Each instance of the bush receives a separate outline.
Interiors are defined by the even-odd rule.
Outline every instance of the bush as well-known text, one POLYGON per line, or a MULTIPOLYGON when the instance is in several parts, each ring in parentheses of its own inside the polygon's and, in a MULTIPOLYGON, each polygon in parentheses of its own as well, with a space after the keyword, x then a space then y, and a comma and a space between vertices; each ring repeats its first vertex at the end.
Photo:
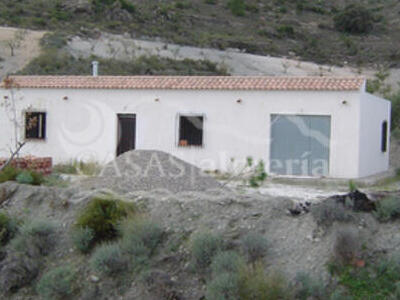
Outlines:
POLYGON ((122 237, 121 245, 123 250, 127 253, 134 256, 138 260, 147 258, 153 254, 156 248, 161 241, 163 235, 163 231, 161 227, 151 221, 142 219, 127 219, 121 224, 120 229, 120 233, 122 237))
POLYGON ((44 256, 49 254, 53 247, 56 241, 56 226, 54 223, 44 219, 36 219, 31 221, 24 223, 20 228, 15 238, 11 242, 11 247, 15 250, 22 253, 26 253, 29 257, 44 256))
POLYGON ((276 28, 276 29, 280 37, 294 37, 295 33, 295 31, 293 27, 289 25, 282 25, 276 28))
POLYGON ((33 179, 32 185, 37 185, 35 186, 41 185, 44 181, 44 177, 41 173, 33 171, 28 171, 33 179))
POLYGON ((94 176, 98 175, 101 171, 101 165, 98 163, 94 161, 87 162, 81 161, 73 161, 69 163, 64 163, 58 164, 53 167, 53 172, 58 173, 75 175, 80 174, 88 176, 94 176))
POLYGON ((37 286, 37 291, 43 298, 48 299, 65 299, 72 296, 73 292, 73 282, 76 276, 76 275, 72 268, 68 266, 61 266, 63 267, 58 267, 44 274, 40 280, 37 286))
MULTIPOLYGON (((250 178, 249 181, 251 187, 259 187, 262 183, 262 182, 266 180, 267 176, 267 174, 265 171, 265 165, 263 161, 261 159, 255 168, 254 173, 250 178)), ((252 160, 251 158, 247 158, 247 162, 249 167, 253 166, 252 165, 252 160)))
POLYGON ((335 222, 349 222, 354 219, 352 212, 346 209, 344 205, 336 201, 336 199, 328 199, 320 203, 311 207, 311 213, 317 224, 321 226, 327 226, 325 227, 331 226, 335 222))
POLYGON ((117 225, 125 218, 134 214, 136 211, 134 204, 123 201, 109 194, 107 195, 100 195, 93 198, 90 201, 76 221, 76 227, 89 228, 94 231, 94 242, 113 239, 117 236, 117 225))
POLYGON ((94 234, 95 236, 94 232, 91 228, 87 227, 82 228, 80 227, 76 227, 78 228, 74 228, 71 234, 72 241, 75 246, 80 252, 85 253, 89 252, 93 244, 94 234))
POLYGON ((8 181, 16 181, 19 183, 23 184, 40 185, 42 184, 44 180, 43 175, 34 171, 30 170, 20 170, 10 166, 7 166, 4 170, 0 172, 0 183, 2 183, 8 181))
POLYGON ((74 175, 78 174, 78 171, 76 167, 73 163, 61 163, 63 164, 58 164, 53 167, 53 173, 69 174, 74 175))
POLYGON ((239 299, 238 297, 239 287, 239 283, 237 274, 227 273, 221 273, 214 278, 207 286, 206 297, 207 300, 225 300, 223 299, 230 300, 239 299))
POLYGON ((195 266, 203 270, 209 267, 215 255, 221 251, 223 247, 223 243, 222 239, 218 236, 213 235, 209 233, 200 233, 193 238, 191 252, 192 250, 192 258, 195 266))
POLYGON ((347 6, 334 17, 335 28, 340 31, 355 34, 361 34, 370 32, 373 28, 374 17, 370 10, 359 4, 351 4, 347 6))
POLYGON ((325 295, 327 294, 323 283, 319 281, 316 281, 307 274, 305 273, 298 273, 296 276, 296 282, 298 286, 295 293, 296 299, 305 300, 312 298, 310 299, 321 299, 321 300, 325 299, 325 295))
POLYGON ((384 222, 396 218, 400 217, 400 199, 392 196, 393 197, 387 197, 377 202, 376 208, 376 212, 374 212, 374 214, 377 218, 379 220, 384 222))
POLYGON ((6 292, 15 292, 20 288, 31 283, 36 277, 39 271, 40 264, 38 259, 27 256, 27 255, 16 252, 9 254, 1 263, 0 281, 0 285, 1 291, 6 292))
POLYGON ((18 174, 16 178, 16 181, 21 184, 33 184, 34 179, 31 174, 30 172, 25 170, 18 174))
POLYGON ((265 237, 257 233, 252 232, 247 234, 241 239, 241 243, 240 243, 243 253, 247 258, 249 262, 253 263, 258 260, 265 256, 268 246, 268 242, 265 238, 265 237))
POLYGON ((244 265, 244 263, 242 257, 235 252, 231 251, 226 251, 216 254, 212 261, 211 268, 213 275, 216 276, 220 274, 225 273, 237 274, 244 265))
POLYGON ((277 273, 272 272, 267 275, 264 271, 262 264, 258 264, 253 268, 246 268, 241 271, 239 275, 239 289, 238 298, 242 300, 262 300, 266 299, 270 300, 274 300, 291 299, 290 294, 290 290, 286 281, 284 277, 277 273))
POLYGON ((6 166, 0 173, 0 183, 2 183, 8 181, 15 181, 17 176, 18 176, 19 171, 17 169, 10 166, 6 166))
POLYGON ((128 261, 124 256, 119 245, 115 243, 111 244, 103 244, 96 248, 90 260, 90 265, 92 269, 102 274, 110 276, 115 275, 127 269, 128 261))
POLYGON ((338 297, 335 299, 399 299, 398 297, 400 277, 400 271, 398 262, 391 260, 384 259, 368 265, 366 267, 357 269, 350 267, 342 268, 339 274, 339 281, 340 285, 346 288, 347 297, 340 298, 338 297))
POLYGON ((17 231, 17 225, 16 221, 7 215, 6 213, 0 212, 0 247, 3 246, 14 236, 17 231))
POLYGON ((360 256, 361 252, 361 244, 359 235, 356 230, 350 227, 342 227, 337 230, 336 235, 334 246, 334 253, 335 259, 339 264, 344 265, 349 265, 354 263, 356 259, 360 256))
POLYGON ((228 7, 235 16, 244 16, 245 14, 245 8, 246 8, 244 0, 229 0, 228 5, 228 7))

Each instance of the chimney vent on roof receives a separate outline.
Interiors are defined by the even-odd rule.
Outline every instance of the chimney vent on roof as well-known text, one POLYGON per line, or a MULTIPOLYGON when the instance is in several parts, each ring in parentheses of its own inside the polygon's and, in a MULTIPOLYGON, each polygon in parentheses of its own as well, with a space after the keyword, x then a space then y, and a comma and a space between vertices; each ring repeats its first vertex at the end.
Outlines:
POLYGON ((98 75, 98 70, 99 62, 97 61, 93 61, 92 64, 92 75, 95 77, 99 76, 98 75))

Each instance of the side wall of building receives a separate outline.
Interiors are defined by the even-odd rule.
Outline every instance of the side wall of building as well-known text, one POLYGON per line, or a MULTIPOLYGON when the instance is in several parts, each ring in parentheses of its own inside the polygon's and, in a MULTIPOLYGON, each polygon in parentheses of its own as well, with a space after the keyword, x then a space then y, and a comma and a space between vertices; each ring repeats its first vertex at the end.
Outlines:
POLYGON ((391 105, 390 101, 382 99, 368 93, 361 93, 360 114, 360 151, 359 176, 364 177, 383 172, 388 170, 389 166, 390 136, 390 125, 391 105), (382 138, 384 138, 382 131, 383 122, 387 122, 386 147, 386 151, 382 151, 382 138))
MULTIPOLYGON (((33 89, 23 89, 18 92, 19 117, 24 109, 47 112, 46 141, 30 141, 23 150, 23 154, 53 157, 55 163, 75 159, 92 159, 103 163, 112 160, 116 154, 118 125, 117 113, 136 113, 136 149, 155 149, 168 152, 205 169, 228 171, 238 170, 249 155, 255 160, 264 160, 268 172, 270 152, 270 122, 272 114, 295 114, 331 116, 330 167, 330 177, 347 178, 356 178, 359 174, 359 135, 360 127, 359 112, 360 92, 298 91, 217 91, 163 90, 103 90, 33 89), (178 147, 178 114, 200 114, 204 116, 204 147, 178 147)), ((7 115, 0 109, 0 124, 2 131, 0 138, 0 156, 8 155, 7 145, 12 141, 13 131, 7 115)), ((9 95, 9 91, 1 90, 0 98, 9 95)), ((23 127, 19 131, 23 136, 23 127)))

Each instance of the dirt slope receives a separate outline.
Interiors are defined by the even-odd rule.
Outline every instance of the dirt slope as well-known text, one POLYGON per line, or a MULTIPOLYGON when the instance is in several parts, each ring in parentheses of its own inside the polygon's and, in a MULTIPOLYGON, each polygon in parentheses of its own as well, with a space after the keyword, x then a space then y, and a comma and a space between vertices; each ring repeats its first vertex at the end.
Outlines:
POLYGON ((34 31, 30 30, 26 31, 26 36, 22 41, 20 47, 16 48, 14 56, 11 56, 11 50, 7 44, 9 41, 14 39, 15 34, 19 29, 16 28, 0 27, 0 56, 2 60, 0 63, 0 77, 17 72, 30 62, 31 60, 39 55, 41 50, 40 45, 40 40, 46 32, 44 31, 34 31))

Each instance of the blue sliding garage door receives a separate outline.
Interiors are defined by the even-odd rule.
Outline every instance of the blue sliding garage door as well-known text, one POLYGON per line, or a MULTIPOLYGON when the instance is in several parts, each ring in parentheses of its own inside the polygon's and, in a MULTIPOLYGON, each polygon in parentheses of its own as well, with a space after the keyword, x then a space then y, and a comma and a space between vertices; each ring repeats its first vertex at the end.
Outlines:
POLYGON ((331 128, 331 120, 330 116, 301 115, 293 115, 273 114, 271 118, 270 170, 272 174, 303 176, 327 176, 329 172, 330 136, 331 128))

